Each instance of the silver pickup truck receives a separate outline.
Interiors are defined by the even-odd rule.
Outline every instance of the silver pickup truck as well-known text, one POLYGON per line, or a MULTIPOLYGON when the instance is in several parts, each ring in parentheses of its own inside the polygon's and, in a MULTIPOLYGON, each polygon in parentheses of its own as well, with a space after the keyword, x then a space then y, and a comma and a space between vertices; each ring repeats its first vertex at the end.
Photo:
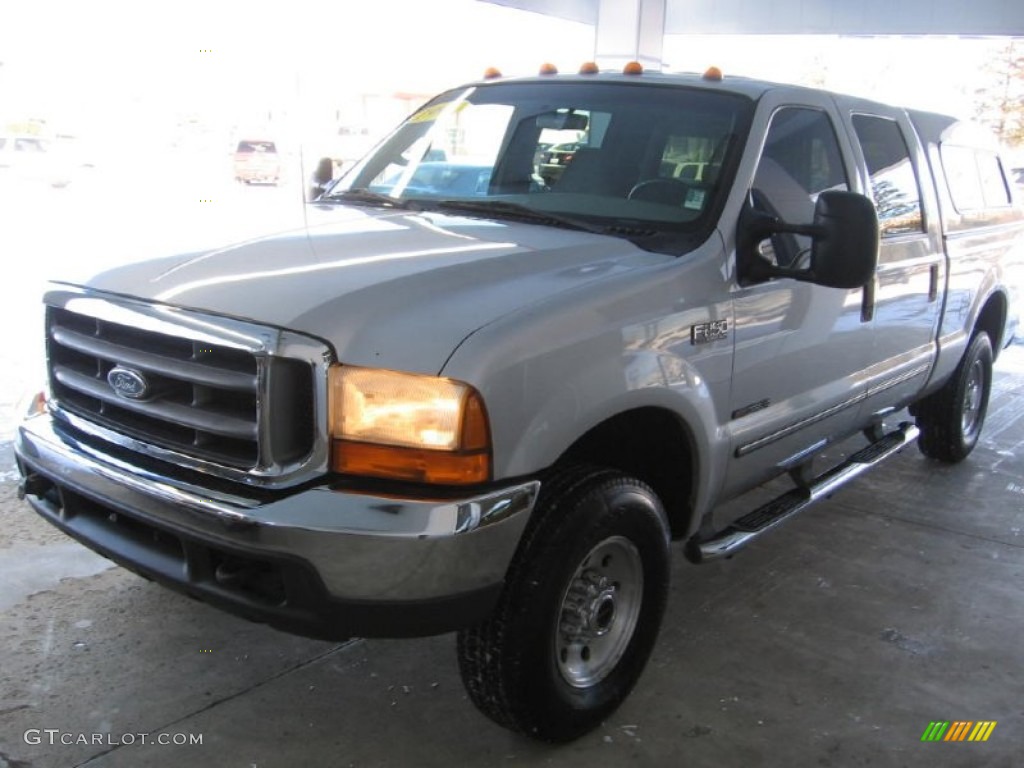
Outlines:
POLYGON ((672 541, 695 563, 724 557, 915 440, 928 458, 956 463, 972 452, 984 422, 995 356, 1014 336, 1010 269, 1022 259, 1024 223, 994 145, 970 126, 948 118, 818 91, 737 78, 644 72, 628 70, 485 80, 445 92, 418 111, 308 206, 307 228, 218 250, 120 267, 81 283, 55 282, 45 297, 49 383, 16 438, 22 493, 40 515, 81 542, 139 574, 253 620, 318 638, 428 635, 457 630, 459 666, 471 700, 492 720, 537 739, 567 741, 596 726, 630 693, 653 649, 668 591, 672 541), (735 517, 721 504, 781 475, 792 485, 780 498, 735 517), (867 443, 834 467, 821 463, 823 449, 862 433, 867 443))

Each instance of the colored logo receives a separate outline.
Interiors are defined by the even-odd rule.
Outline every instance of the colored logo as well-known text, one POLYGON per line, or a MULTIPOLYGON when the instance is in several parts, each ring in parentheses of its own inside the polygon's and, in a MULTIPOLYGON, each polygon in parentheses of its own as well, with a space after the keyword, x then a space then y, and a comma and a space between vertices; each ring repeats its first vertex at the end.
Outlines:
POLYGON ((965 741, 980 742, 987 741, 997 725, 997 721, 931 721, 921 737, 921 741, 941 741, 960 742, 965 741))
POLYGON ((149 383, 141 373, 132 369, 117 366, 110 371, 107 376, 108 383, 119 396, 135 400, 143 399, 150 391, 149 383))

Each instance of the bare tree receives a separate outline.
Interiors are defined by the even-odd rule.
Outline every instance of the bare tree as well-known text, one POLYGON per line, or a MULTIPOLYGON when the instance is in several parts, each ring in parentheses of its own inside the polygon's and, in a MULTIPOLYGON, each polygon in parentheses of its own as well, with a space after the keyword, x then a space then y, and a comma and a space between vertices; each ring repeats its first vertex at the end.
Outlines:
POLYGON ((1011 40, 997 52, 992 62, 987 68, 991 82, 989 86, 976 90, 975 112, 978 120, 991 128, 1000 140, 1008 146, 1016 147, 1024 145, 1024 40, 1018 38, 1011 40))

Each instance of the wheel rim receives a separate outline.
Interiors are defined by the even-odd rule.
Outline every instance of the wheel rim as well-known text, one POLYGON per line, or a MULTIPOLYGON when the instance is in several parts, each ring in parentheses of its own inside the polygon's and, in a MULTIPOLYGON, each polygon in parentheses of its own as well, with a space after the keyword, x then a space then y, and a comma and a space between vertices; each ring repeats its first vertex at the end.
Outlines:
POLYGON ((982 419, 985 379, 985 370, 982 360, 976 360, 972 365, 965 385, 961 419, 961 430, 964 438, 971 438, 978 428, 982 419))
POLYGON ((555 638, 555 653, 557 667, 564 680, 573 688, 586 688, 603 680, 616 666, 627 648, 636 628, 642 600, 643 584, 642 558, 636 547, 627 538, 616 536, 604 540, 592 549, 578 566, 562 598, 555 638))

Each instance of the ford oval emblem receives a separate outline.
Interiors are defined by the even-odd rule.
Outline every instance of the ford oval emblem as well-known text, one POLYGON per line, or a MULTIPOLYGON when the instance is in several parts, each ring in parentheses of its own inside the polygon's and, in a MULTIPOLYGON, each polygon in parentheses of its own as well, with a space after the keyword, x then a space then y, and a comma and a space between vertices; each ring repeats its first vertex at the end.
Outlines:
POLYGON ((107 375, 107 381, 116 394, 129 399, 138 400, 142 399, 150 393, 150 384, 143 375, 138 371, 116 365, 107 375))

